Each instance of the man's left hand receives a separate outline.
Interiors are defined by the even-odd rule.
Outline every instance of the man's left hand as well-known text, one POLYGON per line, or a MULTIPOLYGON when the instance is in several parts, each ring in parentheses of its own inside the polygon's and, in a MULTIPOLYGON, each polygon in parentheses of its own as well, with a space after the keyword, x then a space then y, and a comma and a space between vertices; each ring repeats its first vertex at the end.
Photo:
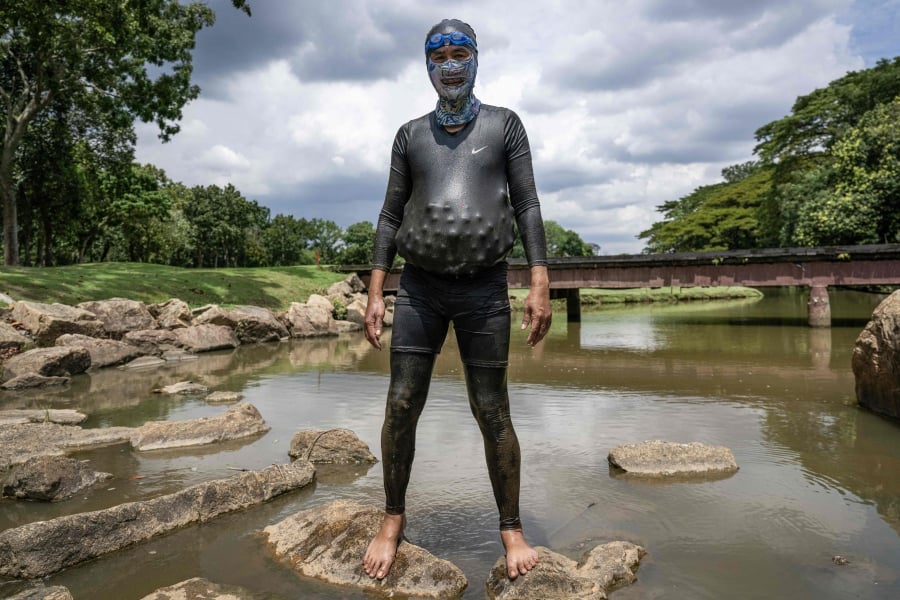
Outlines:
POLYGON ((546 266, 533 266, 531 270, 531 286, 525 301, 524 316, 521 327, 523 330, 530 326, 530 331, 526 342, 532 346, 541 341, 549 331, 552 320, 552 312, 549 294, 549 280, 546 266))

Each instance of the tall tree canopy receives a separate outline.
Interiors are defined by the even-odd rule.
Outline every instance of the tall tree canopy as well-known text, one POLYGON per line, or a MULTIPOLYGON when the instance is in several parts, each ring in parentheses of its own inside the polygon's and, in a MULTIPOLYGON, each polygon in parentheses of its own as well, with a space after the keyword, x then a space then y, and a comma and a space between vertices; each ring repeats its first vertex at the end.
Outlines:
POLYGON ((665 217, 638 236, 647 240, 646 252, 687 251, 776 246, 845 245, 900 241, 900 77, 900 56, 891 60, 882 59, 871 69, 850 73, 796 100, 789 115, 764 125, 756 131, 758 163, 737 164, 723 170, 724 183, 702 187, 683 199, 665 202, 658 209, 665 217))
MULTIPOLYGON (((214 21, 214 12, 202 2, 181 3, 177 0, 151 0, 111 2, 103 0, 16 0, 3 3, 0 9, 0 154, 0 201, 3 207, 3 243, 5 264, 18 264, 18 220, 14 181, 14 169, 17 151, 29 132, 29 125, 56 102, 65 102, 103 115, 103 121, 120 128, 131 124, 135 118, 158 124, 162 138, 167 139, 177 132, 183 106, 198 95, 200 89, 191 82, 192 52, 197 32, 214 21)), ((232 0, 233 5, 249 13, 245 0, 232 0)))

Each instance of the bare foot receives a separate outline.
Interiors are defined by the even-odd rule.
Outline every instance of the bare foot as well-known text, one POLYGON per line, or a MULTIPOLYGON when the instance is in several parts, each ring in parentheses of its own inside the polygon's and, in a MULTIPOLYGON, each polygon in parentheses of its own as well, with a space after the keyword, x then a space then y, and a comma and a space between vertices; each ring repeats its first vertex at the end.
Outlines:
POLYGON ((398 545, 401 539, 405 523, 405 515, 395 515, 385 514, 383 522, 379 531, 370 543, 365 554, 363 561, 364 570, 370 578, 384 579, 389 572, 395 557, 398 545))
POLYGON ((508 576, 510 580, 514 580, 520 575, 524 575, 536 566, 539 560, 537 552, 527 543, 523 534, 522 530, 501 530, 500 535, 506 551, 506 557, 508 576))

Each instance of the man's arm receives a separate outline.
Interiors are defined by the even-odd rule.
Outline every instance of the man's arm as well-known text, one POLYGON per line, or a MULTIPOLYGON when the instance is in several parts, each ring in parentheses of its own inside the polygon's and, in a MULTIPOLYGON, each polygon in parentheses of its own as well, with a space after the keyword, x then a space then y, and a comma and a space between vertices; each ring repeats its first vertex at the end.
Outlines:
POLYGON ((364 322, 365 322, 365 337, 373 347, 379 350, 382 348, 380 340, 380 336, 382 332, 382 324, 385 311, 385 306, 383 298, 383 287, 387 272, 380 269, 372 269, 368 291, 368 299, 364 322))
POLYGON ((543 265, 535 265, 530 268, 531 282, 529 292, 525 301, 524 317, 522 322, 521 329, 525 329, 530 325, 531 329, 526 342, 533 346, 542 340, 549 331, 552 319, 552 313, 549 294, 549 280, 547 267, 543 265))

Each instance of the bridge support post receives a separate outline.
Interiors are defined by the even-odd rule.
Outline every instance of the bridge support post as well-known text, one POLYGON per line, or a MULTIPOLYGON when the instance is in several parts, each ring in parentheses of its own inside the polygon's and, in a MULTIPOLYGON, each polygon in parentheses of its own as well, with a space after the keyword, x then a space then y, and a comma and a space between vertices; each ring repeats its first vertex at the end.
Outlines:
POLYGON ((557 299, 566 298, 567 322, 574 322, 576 323, 581 321, 581 314, 580 291, 577 287, 572 289, 551 289, 551 299, 557 299))
POLYGON ((811 327, 831 327, 831 310, 827 287, 826 285, 811 285, 810 290, 808 304, 808 322, 811 327))

